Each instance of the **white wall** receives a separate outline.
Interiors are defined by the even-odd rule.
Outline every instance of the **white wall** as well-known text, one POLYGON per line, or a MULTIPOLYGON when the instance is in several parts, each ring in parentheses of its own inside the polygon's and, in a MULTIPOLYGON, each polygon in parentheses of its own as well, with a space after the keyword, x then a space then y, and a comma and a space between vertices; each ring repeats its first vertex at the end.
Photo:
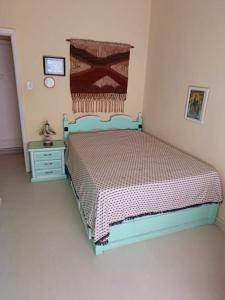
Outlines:
POLYGON ((0 149, 9 148, 22 147, 22 141, 19 114, 16 87, 14 69, 12 53, 11 45, 10 41, 0 39, 0 149))

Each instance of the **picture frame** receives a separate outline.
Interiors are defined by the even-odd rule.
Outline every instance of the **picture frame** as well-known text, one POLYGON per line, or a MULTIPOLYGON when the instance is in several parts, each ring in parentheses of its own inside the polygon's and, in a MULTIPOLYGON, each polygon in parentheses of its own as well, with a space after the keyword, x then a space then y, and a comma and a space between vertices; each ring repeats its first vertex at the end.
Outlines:
POLYGON ((201 87, 189 86, 185 112, 185 119, 202 124, 204 123, 204 119, 209 92, 209 88, 203 87, 201 87))
POLYGON ((44 74, 46 75, 61 76, 65 76, 65 57, 46 56, 43 56, 43 64, 44 74))

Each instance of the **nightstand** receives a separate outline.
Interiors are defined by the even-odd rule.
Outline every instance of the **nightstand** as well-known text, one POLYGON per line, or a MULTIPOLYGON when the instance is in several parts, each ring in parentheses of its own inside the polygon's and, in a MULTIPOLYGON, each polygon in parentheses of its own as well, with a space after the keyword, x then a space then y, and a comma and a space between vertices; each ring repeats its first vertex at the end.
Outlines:
POLYGON ((51 180, 64 179, 66 178, 65 171, 64 155, 65 147, 64 142, 60 140, 54 140, 52 146, 48 147, 43 146, 43 141, 38 141, 30 142, 28 148, 30 154, 30 158, 32 171, 32 177, 31 181, 34 182, 44 181, 51 180))

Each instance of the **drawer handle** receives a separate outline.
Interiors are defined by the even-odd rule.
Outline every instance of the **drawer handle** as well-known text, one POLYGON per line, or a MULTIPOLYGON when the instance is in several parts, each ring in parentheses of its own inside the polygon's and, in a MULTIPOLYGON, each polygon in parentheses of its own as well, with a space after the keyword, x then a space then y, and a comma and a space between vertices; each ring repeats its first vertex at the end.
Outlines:
POLYGON ((47 153, 49 154, 44 154, 44 156, 51 156, 53 154, 51 153, 47 153))
POLYGON ((52 171, 46 171, 45 174, 52 174, 54 172, 52 171))
POLYGON ((53 165, 53 163, 51 162, 47 163, 44 163, 44 165, 48 166, 49 165, 53 165))

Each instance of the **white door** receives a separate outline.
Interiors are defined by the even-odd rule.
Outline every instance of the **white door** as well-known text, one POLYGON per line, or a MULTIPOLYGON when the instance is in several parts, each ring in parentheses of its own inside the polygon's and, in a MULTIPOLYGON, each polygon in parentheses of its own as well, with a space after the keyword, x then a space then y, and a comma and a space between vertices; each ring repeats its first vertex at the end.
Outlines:
POLYGON ((11 40, 3 40, 2 41, 0 37, 0 149, 9 148, 14 148, 23 147, 20 121, 18 104, 16 86, 14 67, 12 51, 11 44, 11 40))

